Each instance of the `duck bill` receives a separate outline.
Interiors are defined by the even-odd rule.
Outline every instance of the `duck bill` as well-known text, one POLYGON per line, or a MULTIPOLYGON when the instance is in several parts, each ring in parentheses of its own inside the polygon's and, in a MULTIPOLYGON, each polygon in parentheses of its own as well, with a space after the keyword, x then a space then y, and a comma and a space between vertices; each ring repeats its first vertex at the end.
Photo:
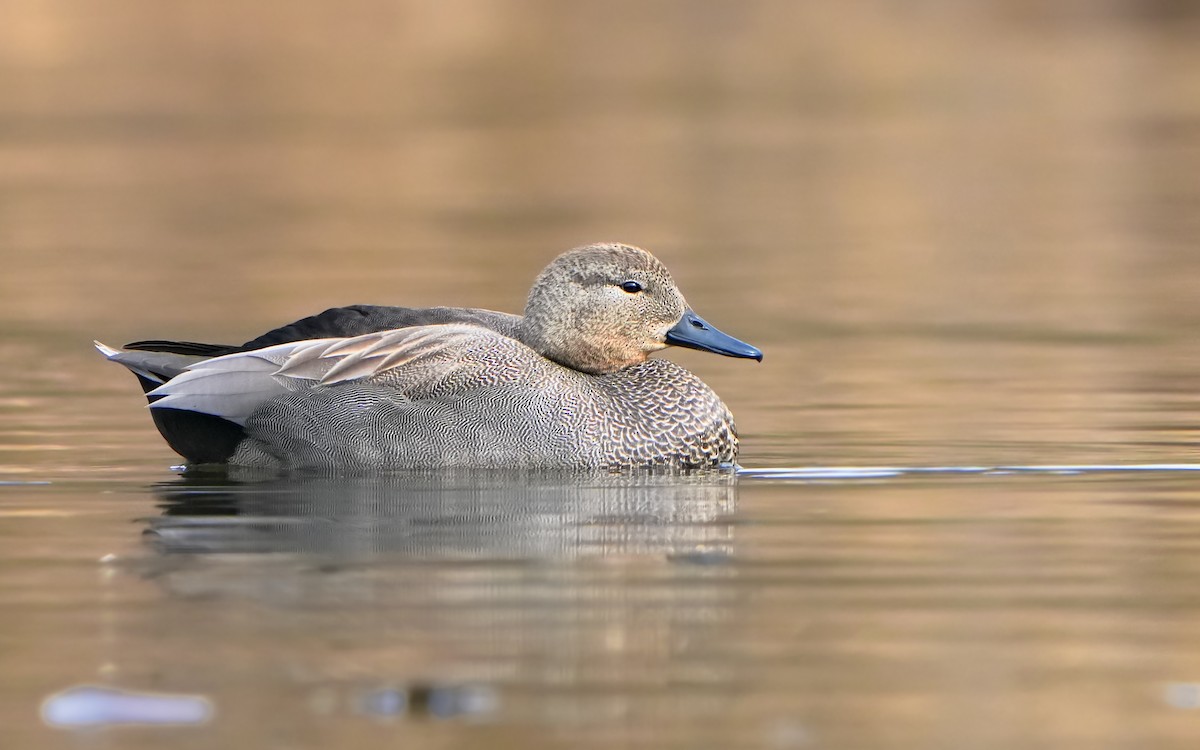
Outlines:
POLYGON ((732 337, 722 332, 709 324, 688 308, 678 324, 667 331, 665 339, 667 344, 700 350, 737 358, 751 358, 761 362, 763 355, 759 349, 732 337))

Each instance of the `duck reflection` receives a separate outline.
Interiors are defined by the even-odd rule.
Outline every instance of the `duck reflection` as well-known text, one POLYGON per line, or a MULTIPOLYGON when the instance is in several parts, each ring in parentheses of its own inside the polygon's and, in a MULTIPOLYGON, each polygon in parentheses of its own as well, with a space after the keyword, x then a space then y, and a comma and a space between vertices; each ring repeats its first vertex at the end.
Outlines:
MULTIPOLYGON (((738 479, 729 475, 587 475, 456 472, 368 477, 289 477, 255 481, 242 475, 187 474, 155 488, 162 513, 146 521, 145 536, 152 554, 142 559, 140 572, 166 593, 154 608, 153 632, 169 632, 180 645, 170 656, 185 662, 179 684, 225 684, 224 661, 191 655, 189 643, 212 643, 213 632, 250 682, 244 687, 257 702, 276 695, 291 723, 355 717, 554 721, 618 728, 632 717, 667 714, 683 719, 716 715, 726 698, 732 667, 720 646, 738 626, 742 598, 733 552, 738 479)), ((213 695, 229 721, 261 722, 262 711, 249 711, 242 700, 213 695)))
POLYGON ((727 474, 661 475, 545 474, 460 471, 363 477, 301 476, 252 481, 231 474, 190 473, 155 488, 163 514, 148 521, 147 540, 161 554, 294 553, 340 558, 409 557, 429 560, 574 558, 583 556, 662 555, 712 562, 729 553, 736 500, 736 478, 727 474))

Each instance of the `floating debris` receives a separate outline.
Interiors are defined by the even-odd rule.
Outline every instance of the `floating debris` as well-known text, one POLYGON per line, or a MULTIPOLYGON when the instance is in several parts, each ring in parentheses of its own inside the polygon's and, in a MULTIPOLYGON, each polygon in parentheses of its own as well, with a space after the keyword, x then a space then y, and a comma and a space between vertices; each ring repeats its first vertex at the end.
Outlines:
POLYGON ((85 685, 71 688, 47 697, 41 705, 41 717, 47 725, 60 728, 76 728, 112 725, 144 724, 151 725, 193 725, 207 723, 214 714, 213 706, 207 697, 198 695, 137 692, 106 687, 85 685))
POLYGON ((383 718, 394 718, 404 715, 442 719, 462 718, 477 719, 496 713, 499 703, 499 698, 495 690, 489 686, 472 684, 438 684, 419 682, 411 684, 370 690, 361 695, 357 703, 361 713, 383 718))

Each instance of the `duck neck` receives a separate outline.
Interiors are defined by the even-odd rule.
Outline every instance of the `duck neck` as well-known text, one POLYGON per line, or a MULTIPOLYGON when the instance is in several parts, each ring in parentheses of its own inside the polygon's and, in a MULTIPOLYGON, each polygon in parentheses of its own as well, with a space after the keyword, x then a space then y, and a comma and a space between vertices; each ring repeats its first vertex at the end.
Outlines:
POLYGON ((544 326, 530 325, 527 317, 522 320, 518 333, 519 340, 546 358, 566 368, 595 375, 607 374, 644 360, 645 356, 633 359, 618 347, 577 337, 554 335, 544 326))

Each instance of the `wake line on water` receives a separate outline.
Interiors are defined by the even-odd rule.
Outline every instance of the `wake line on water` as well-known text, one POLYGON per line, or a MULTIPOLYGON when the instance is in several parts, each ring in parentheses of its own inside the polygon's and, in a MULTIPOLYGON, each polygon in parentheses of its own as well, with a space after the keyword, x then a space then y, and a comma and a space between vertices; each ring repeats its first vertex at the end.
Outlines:
POLYGON ((1028 475, 1080 475, 1110 473, 1200 473, 1200 464, 1087 464, 1081 465, 1023 465, 1001 466, 903 467, 803 467, 781 468, 738 468, 737 476, 752 479, 850 480, 922 475, 962 475, 995 476, 1023 474, 1028 475))

